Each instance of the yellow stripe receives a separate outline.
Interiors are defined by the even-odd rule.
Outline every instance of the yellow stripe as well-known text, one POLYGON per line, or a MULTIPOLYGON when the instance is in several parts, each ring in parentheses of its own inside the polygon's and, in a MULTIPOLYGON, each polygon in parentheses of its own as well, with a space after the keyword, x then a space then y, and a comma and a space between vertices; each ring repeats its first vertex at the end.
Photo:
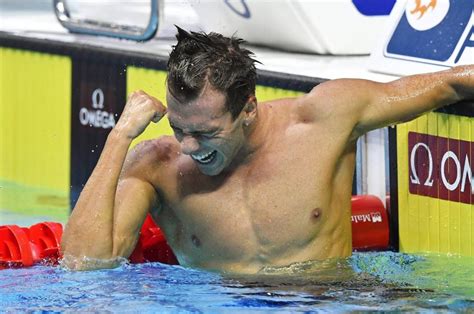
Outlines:
POLYGON ((296 97, 305 94, 302 92, 278 88, 263 86, 258 85, 256 88, 256 95, 257 99, 259 102, 263 102, 277 99, 286 98, 296 97))
MULTIPOLYGON (((429 245, 421 249, 424 251, 435 252, 439 252, 439 229, 438 227, 440 222, 439 215, 440 215, 439 200, 438 199, 425 197, 427 201, 428 212, 426 213, 428 216, 428 227, 427 232, 429 239, 429 245)), ((438 135, 438 130, 437 126, 438 120, 439 115, 431 113, 427 115, 428 119, 428 124, 427 133, 429 134, 438 135)))
MULTIPOLYGON (((439 200, 440 208, 439 240, 440 252, 445 253, 450 252, 449 247, 449 240, 450 236, 449 231, 449 202, 445 200, 439 200)), ((449 116, 440 114, 438 121, 438 137, 449 137, 449 116)))
MULTIPOLYGON (((154 70, 129 66, 127 69, 127 96, 136 90, 141 90, 155 97, 162 102, 166 107, 166 72, 164 71, 154 70)), ((156 124, 151 123, 140 136, 133 141, 131 147, 142 141, 159 137, 163 135, 173 135, 172 130, 169 124, 167 117, 156 124)))
MULTIPOLYGON (((0 146, 0 181, 34 187, 41 187, 57 193, 66 199, 69 193, 70 161, 71 65, 70 59, 66 57, 6 48, 0 48, 0 117, 1 121, 0 146)), ((0 207, 5 207, 3 202, 8 202, 9 207, 17 203, 3 197, 0 201, 0 207)))
POLYGON ((399 217, 399 247, 400 251, 409 251, 409 239, 406 235, 410 234, 408 227, 408 214, 407 210, 408 196, 408 173, 409 175, 408 160, 403 157, 408 155, 408 128, 407 123, 403 124, 397 125, 397 152, 398 158, 397 162, 398 190, 398 197, 399 207, 398 211, 399 217))

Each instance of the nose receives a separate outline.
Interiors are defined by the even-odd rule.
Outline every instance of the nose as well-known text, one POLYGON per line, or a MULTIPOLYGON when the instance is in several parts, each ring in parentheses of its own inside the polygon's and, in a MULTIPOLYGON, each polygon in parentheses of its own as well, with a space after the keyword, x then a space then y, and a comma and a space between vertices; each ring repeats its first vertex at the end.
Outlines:
POLYGON ((197 139, 190 135, 185 135, 180 142, 181 146, 182 153, 189 155, 195 152, 199 149, 199 143, 197 140, 197 139))

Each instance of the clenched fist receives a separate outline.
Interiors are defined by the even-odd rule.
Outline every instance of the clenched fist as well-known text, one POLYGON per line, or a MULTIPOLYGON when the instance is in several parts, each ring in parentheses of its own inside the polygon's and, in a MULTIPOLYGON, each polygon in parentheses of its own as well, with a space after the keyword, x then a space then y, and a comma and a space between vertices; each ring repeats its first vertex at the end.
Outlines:
POLYGON ((145 129, 152 120, 155 123, 159 122, 166 113, 166 107, 157 99, 140 90, 132 93, 128 99, 122 114, 116 126, 115 127, 117 131, 132 139, 138 137, 145 129))

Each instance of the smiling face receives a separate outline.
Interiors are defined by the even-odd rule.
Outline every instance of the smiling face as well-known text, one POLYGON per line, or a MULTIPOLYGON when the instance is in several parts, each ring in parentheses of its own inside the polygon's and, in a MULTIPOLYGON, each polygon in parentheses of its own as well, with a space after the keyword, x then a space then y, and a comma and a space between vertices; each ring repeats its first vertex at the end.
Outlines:
POLYGON ((242 111, 234 120, 225 105, 226 99, 224 94, 212 88, 208 85, 198 98, 188 103, 182 104, 168 92, 167 98, 168 108, 168 117, 176 138, 180 142, 182 153, 190 156, 203 174, 211 176, 217 175, 230 165, 244 145, 246 140, 244 129, 244 119, 245 115, 242 111))

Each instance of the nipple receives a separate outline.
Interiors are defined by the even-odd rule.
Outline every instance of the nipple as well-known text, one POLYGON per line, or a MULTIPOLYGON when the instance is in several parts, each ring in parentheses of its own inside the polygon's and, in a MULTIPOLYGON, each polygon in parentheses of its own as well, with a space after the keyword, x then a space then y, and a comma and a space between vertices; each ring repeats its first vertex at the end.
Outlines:
POLYGON ((191 240, 194 246, 196 247, 200 247, 201 243, 200 239, 195 235, 192 235, 191 238, 191 240))
POLYGON ((322 210, 319 208, 317 208, 313 210, 311 216, 312 218, 316 220, 317 219, 319 219, 322 213, 322 210))

